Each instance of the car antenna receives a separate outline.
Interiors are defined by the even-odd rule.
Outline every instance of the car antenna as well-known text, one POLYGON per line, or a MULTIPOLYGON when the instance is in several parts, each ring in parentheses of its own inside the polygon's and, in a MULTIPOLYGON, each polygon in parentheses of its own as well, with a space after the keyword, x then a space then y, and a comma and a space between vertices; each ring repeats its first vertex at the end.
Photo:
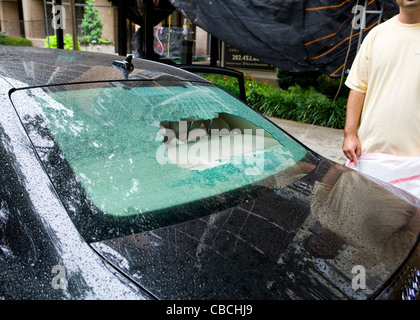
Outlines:
POLYGON ((112 64, 118 71, 122 72, 125 78, 126 79, 127 79, 129 74, 134 70, 134 64, 133 66, 132 61, 133 55, 131 54, 127 56, 124 61, 115 60, 112 64))

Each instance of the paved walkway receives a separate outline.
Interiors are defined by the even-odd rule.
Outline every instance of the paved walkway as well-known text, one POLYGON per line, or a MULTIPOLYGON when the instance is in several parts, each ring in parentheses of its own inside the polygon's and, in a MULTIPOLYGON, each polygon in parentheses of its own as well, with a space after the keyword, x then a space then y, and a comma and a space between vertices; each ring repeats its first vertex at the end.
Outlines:
POLYGON ((309 148, 329 159, 337 162, 343 164, 345 163, 346 159, 342 151, 343 135, 343 130, 323 127, 309 124, 305 124, 287 120, 269 117, 269 119, 275 123, 280 127, 300 141, 309 148))
MULTIPOLYGON (((271 120, 311 149, 317 152, 327 158, 342 164, 346 163, 346 158, 342 151, 342 146, 344 135, 343 130, 329 128, 313 125, 300 123, 288 120, 269 117, 271 120)), ((275 70, 271 71, 264 70, 260 71, 252 70, 244 70, 238 69, 246 75, 250 75, 261 81, 265 81, 266 80, 274 86, 278 86, 277 74, 275 70)))
MULTIPOLYGON (((328 128, 320 126, 305 124, 287 120, 268 117, 287 132, 296 138, 308 147, 327 158, 343 164, 347 161, 342 151, 343 135, 343 130, 328 128)), ((242 73, 251 75, 257 79, 262 81, 267 80, 274 86, 278 86, 277 71, 258 71, 240 70, 242 73)))

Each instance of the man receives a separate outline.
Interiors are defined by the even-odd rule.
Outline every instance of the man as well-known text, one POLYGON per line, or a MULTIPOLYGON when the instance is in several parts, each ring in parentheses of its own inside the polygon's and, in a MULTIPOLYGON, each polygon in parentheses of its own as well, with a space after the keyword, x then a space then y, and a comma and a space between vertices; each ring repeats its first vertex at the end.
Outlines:
POLYGON ((348 165, 384 181, 394 184, 414 194, 420 198, 420 0, 397 0, 400 10, 398 15, 372 29, 366 37, 354 61, 346 83, 350 90, 347 107, 346 121, 344 133, 343 152, 349 160, 348 165))

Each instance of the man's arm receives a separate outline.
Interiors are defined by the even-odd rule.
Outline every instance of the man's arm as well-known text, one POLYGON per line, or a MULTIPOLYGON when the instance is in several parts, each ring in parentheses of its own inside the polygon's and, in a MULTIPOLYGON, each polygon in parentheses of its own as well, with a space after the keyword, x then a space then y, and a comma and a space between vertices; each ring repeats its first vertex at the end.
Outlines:
POLYGON ((365 94, 355 90, 350 90, 350 93, 348 99, 346 114, 346 119, 344 133, 344 140, 342 149, 344 154, 349 160, 353 160, 353 161, 357 167, 358 164, 357 158, 361 155, 361 144, 358 137, 357 132, 361 114, 363 107, 365 98, 365 94))

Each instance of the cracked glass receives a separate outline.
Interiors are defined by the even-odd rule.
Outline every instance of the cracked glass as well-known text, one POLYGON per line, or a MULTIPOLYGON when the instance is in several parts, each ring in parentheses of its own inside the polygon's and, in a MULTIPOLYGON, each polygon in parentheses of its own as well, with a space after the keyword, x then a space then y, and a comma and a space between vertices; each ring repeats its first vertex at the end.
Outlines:
MULTIPOLYGON (((82 84, 74 84, 17 90, 11 97, 17 111, 40 158, 65 204, 76 220, 91 219, 100 216, 119 224, 131 217, 137 219, 136 225, 146 225, 150 228, 172 223, 170 217, 177 216, 183 221, 198 212, 207 213, 257 197, 260 192, 270 192, 297 180, 302 175, 296 163, 314 161, 312 154, 269 121, 227 93, 214 86, 203 83, 172 81, 119 81, 82 84)), ((106 223, 108 229, 114 229, 106 223)))

